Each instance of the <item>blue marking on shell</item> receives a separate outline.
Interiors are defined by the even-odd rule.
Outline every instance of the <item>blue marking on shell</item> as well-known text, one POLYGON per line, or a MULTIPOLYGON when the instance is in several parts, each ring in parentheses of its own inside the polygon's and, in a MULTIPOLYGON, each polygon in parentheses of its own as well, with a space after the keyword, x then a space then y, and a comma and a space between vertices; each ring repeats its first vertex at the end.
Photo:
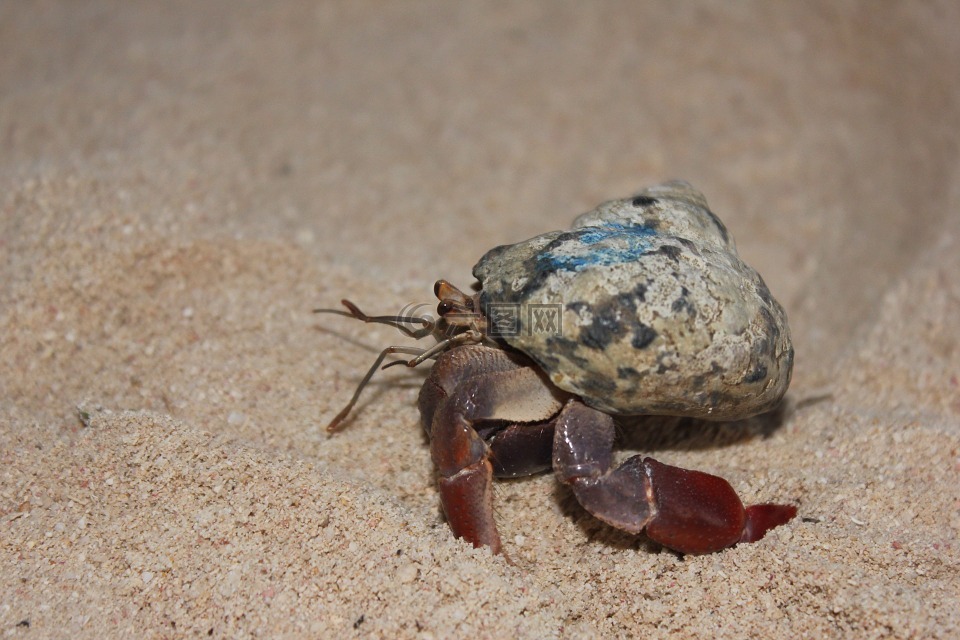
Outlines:
MULTIPOLYGON (((655 228, 644 225, 627 225, 616 223, 612 223, 602 226, 588 227, 572 232, 572 241, 590 247, 585 251, 581 250, 575 253, 562 253, 555 250, 548 251, 537 257, 537 268, 552 271, 579 271, 586 267, 595 266, 607 266, 635 261, 650 250, 649 238, 657 235, 655 228)), ((556 248, 565 248, 570 245, 567 241, 556 248)))

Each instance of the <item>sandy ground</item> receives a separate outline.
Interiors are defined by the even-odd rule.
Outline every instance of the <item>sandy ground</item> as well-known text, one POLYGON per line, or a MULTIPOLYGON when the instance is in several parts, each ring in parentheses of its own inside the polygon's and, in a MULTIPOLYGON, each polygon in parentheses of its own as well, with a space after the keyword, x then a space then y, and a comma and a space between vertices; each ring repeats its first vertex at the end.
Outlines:
POLYGON ((960 637, 960 47, 956 2, 618 3, 260 3, 0 2, 0 635, 7 637, 189 636, 500 638, 960 637), (384 314, 429 299, 438 276, 468 286, 472 264, 488 248, 561 227, 598 202, 674 176, 700 187, 789 313, 798 357, 785 418, 775 431, 705 429, 649 435, 650 449, 660 460, 725 475, 748 502, 778 500, 799 504, 800 517, 758 542, 708 556, 684 557, 597 523, 548 475, 497 484, 498 521, 513 565, 453 539, 443 519, 414 402, 424 372, 392 369, 371 386, 344 432, 329 439, 322 428, 347 399, 379 348, 402 341, 396 331, 309 313, 346 297, 384 314))

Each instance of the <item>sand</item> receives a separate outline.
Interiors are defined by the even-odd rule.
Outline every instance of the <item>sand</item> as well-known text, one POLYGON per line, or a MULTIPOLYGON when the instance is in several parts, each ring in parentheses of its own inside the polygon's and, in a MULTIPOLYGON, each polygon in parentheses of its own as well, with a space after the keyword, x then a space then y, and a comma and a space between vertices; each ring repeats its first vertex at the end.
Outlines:
POLYGON ((205 3, 49 2, 0 4, 0 634, 6 637, 212 637, 643 638, 960 638, 960 45, 957 3, 758 2, 621 3, 205 3), (371 385, 343 432, 329 439, 323 430, 382 346, 406 343, 396 331, 309 312, 348 296, 367 310, 388 313, 429 301, 439 276, 468 287, 472 264, 489 248, 560 227, 599 202, 675 176, 700 187, 789 314, 797 354, 794 380, 780 426, 771 430, 716 427, 646 434, 647 452, 668 463, 723 474, 746 500, 798 503, 801 516, 758 542, 711 555, 684 557, 596 522, 550 475, 497 483, 497 518, 512 564, 453 539, 443 519, 414 399, 425 372, 390 369, 371 385))

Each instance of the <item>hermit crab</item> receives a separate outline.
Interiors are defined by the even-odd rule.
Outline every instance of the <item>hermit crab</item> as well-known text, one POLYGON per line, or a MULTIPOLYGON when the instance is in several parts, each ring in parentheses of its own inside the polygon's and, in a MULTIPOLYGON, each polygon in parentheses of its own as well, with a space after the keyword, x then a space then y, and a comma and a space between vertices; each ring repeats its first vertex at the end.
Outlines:
POLYGON ((571 230, 551 232, 488 251, 473 268, 480 290, 467 294, 442 279, 435 284, 438 319, 397 316, 369 316, 345 299, 344 308, 315 310, 390 325, 415 338, 436 337, 437 343, 428 349, 394 346, 383 350, 347 405, 327 428, 337 430, 369 380, 391 353, 415 356, 384 365, 434 363, 419 393, 419 409, 437 471, 442 508, 455 535, 499 554, 503 550, 494 518, 492 478, 515 477, 551 469, 590 514, 616 528, 646 536, 681 553, 707 553, 757 539, 796 516, 795 505, 762 504, 745 507, 727 480, 706 473, 679 468, 637 455, 613 467, 614 433, 623 417, 643 415, 673 415, 720 421, 737 420, 772 410, 780 403, 792 376, 793 352, 786 315, 757 272, 738 257, 733 239, 699 192, 686 182, 676 181, 650 187, 629 198, 609 201, 575 219, 571 230))

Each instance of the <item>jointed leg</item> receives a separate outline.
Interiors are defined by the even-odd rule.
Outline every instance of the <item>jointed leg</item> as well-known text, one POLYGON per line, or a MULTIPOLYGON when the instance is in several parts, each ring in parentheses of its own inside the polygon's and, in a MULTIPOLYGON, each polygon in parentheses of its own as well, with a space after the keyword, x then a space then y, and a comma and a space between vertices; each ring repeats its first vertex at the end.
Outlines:
POLYGON ((464 538, 476 546, 488 546, 496 553, 501 552, 501 544, 494 520, 491 488, 494 469, 490 459, 491 450, 474 428, 478 422, 497 420, 516 422, 544 422, 558 412, 563 405, 554 390, 546 384, 535 369, 515 364, 509 366, 492 353, 500 350, 474 345, 459 348, 440 357, 421 393, 421 411, 425 418, 430 414, 431 455, 438 470, 441 499, 448 521, 456 536, 464 538), (465 355, 473 366, 472 375, 463 378, 465 363, 457 360, 465 355))

